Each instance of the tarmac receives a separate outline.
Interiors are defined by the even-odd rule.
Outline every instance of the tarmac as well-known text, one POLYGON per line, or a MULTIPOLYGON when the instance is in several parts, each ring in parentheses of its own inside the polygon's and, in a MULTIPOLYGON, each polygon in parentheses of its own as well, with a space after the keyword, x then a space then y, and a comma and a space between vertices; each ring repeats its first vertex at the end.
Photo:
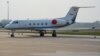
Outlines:
POLYGON ((96 36, 97 37, 95 38, 94 38, 95 36, 86 35, 62 35, 58 34, 58 37, 51 37, 51 34, 46 34, 45 37, 39 37, 39 34, 31 33, 24 33, 23 35, 21 34, 16 33, 15 35, 17 36, 13 38, 11 38, 9 34, 5 32, 0 32, 0 56, 100 56, 100 36, 96 36))

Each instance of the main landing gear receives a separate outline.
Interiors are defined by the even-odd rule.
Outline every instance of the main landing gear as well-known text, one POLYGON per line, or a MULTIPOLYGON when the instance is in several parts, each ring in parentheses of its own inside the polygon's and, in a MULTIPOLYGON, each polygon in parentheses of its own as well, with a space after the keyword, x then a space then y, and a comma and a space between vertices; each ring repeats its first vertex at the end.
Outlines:
POLYGON ((43 37, 44 35, 44 31, 40 31, 40 36, 43 37))
POLYGON ((53 30, 52 37, 57 37, 56 32, 56 30, 53 30))
MULTIPOLYGON (((53 30, 52 35, 52 37, 57 37, 56 32, 56 30, 53 30)), ((39 32, 41 37, 45 37, 44 36, 45 31, 41 31, 39 32)))

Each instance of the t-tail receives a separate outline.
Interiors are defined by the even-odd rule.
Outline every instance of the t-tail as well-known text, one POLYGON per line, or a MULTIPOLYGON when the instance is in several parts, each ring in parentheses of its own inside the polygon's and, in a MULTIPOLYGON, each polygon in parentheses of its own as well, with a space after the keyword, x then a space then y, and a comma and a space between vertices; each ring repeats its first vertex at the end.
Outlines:
POLYGON ((81 8, 93 8, 95 6, 87 7, 80 7, 75 6, 71 7, 69 11, 65 17, 61 18, 62 19, 66 20, 67 22, 67 24, 71 24, 75 23, 76 18, 79 10, 81 8))

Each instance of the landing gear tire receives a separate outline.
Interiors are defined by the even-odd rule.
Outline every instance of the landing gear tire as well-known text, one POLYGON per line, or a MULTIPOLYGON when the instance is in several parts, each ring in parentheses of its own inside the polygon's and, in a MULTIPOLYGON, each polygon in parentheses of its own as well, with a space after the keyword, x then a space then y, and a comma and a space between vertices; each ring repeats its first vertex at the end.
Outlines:
POLYGON ((52 37, 57 37, 56 32, 56 30, 53 30, 52 37))
POLYGON ((15 31, 16 30, 11 30, 11 33, 12 31, 11 37, 15 37, 14 33, 15 31))
POLYGON ((14 37, 14 34, 11 34, 11 37, 14 37))
POLYGON ((43 37, 44 36, 44 32, 42 31, 40 31, 40 36, 43 37))

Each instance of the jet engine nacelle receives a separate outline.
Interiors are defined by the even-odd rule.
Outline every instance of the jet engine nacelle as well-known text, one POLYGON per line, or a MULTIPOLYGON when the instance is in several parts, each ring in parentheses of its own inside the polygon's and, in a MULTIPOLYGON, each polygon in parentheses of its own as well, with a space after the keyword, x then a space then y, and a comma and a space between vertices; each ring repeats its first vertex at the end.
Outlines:
POLYGON ((52 25, 58 26, 62 25, 66 25, 67 21, 66 23, 66 20, 60 19, 52 19, 51 22, 52 25))

